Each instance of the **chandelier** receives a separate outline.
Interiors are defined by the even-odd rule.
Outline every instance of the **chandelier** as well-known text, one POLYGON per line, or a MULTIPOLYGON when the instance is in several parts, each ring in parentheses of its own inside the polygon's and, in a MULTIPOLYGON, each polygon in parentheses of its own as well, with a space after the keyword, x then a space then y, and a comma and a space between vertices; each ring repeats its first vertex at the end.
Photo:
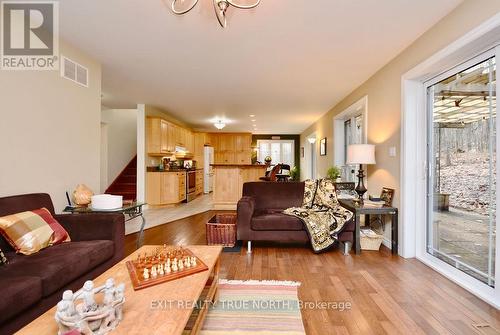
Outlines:
POLYGON ((226 123, 221 120, 218 120, 218 121, 214 123, 214 125, 217 129, 222 130, 226 125, 226 123))
MULTIPOLYGON (((250 9, 254 8, 259 5, 260 1, 261 0, 257 0, 254 4, 248 5, 243 5, 237 4, 232 0, 213 0, 214 10, 219 23, 224 29, 226 26, 226 11, 230 5, 231 6, 241 9, 250 9)), ((193 4, 186 9, 180 9, 181 5, 187 0, 172 0, 171 8, 173 13, 180 15, 187 13, 195 7, 199 0, 194 0, 193 4)))

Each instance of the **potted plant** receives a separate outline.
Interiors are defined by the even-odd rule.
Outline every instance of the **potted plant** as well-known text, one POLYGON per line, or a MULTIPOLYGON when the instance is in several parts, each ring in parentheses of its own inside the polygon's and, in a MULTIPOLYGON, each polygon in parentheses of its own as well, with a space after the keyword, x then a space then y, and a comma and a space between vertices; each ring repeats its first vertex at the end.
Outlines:
POLYGON ((293 181, 299 181, 300 179, 300 171, 298 167, 296 166, 294 166, 290 171, 290 180, 293 181))
POLYGON ((341 175, 341 171, 339 167, 335 166, 333 166, 327 169, 326 178, 336 181, 340 181, 337 179, 340 179, 341 175))

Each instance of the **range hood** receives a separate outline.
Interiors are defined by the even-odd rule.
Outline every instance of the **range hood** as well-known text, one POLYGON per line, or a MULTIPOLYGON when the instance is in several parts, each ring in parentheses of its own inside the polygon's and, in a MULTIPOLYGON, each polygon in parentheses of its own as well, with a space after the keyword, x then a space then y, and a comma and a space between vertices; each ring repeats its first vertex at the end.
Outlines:
POLYGON ((180 159, 185 158, 191 158, 194 156, 193 153, 189 152, 185 147, 177 146, 176 145, 174 154, 176 158, 180 159))

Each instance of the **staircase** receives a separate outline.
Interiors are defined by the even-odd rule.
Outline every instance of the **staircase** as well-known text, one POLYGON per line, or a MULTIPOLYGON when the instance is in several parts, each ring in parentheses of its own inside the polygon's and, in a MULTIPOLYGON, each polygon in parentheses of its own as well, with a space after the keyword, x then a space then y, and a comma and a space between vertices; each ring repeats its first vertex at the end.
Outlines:
POLYGON ((105 194, 122 195, 124 200, 130 200, 134 201, 137 197, 136 191, 137 171, 137 156, 135 156, 127 165, 124 169, 113 182, 106 190, 105 194))

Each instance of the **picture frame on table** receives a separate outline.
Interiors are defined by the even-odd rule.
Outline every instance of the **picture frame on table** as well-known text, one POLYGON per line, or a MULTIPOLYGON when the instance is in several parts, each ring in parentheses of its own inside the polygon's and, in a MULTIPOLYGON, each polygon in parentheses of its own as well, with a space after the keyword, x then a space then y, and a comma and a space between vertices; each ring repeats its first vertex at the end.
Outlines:
POLYGON ((327 154, 327 139, 326 137, 320 140, 320 156, 326 156, 327 154))

